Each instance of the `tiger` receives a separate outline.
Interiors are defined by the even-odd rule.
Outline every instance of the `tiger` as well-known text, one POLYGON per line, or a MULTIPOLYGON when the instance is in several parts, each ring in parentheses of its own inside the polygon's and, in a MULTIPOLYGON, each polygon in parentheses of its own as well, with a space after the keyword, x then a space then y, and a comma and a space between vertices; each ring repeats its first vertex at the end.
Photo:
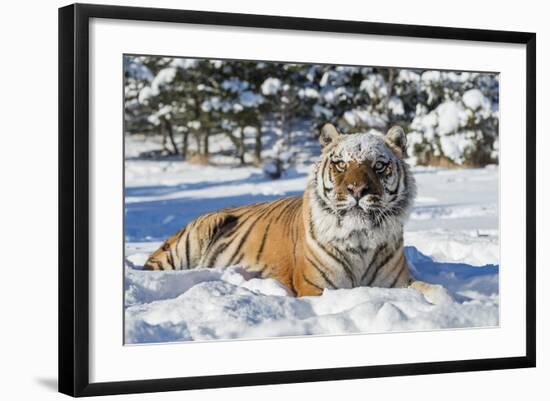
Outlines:
POLYGON ((149 257, 144 266, 145 270, 163 270, 224 267, 238 265, 257 277, 276 279, 298 297, 321 295, 325 289, 347 289, 362 286, 389 288, 408 287, 413 281, 404 252, 403 227, 411 209, 416 193, 415 180, 405 159, 407 142, 405 131, 399 126, 393 126, 384 134, 375 131, 344 135, 328 122, 320 129, 321 156, 313 166, 303 195, 238 207, 231 207, 199 216, 168 239, 149 257))

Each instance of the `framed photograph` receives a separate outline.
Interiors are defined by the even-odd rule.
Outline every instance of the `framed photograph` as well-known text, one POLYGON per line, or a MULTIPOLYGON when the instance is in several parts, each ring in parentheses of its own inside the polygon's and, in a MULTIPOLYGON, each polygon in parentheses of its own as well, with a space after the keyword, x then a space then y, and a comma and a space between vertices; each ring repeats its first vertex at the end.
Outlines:
POLYGON ((82 396, 533 367, 535 361, 535 33, 531 33, 208 12, 76 4, 59 9, 59 391, 74 396, 82 396))

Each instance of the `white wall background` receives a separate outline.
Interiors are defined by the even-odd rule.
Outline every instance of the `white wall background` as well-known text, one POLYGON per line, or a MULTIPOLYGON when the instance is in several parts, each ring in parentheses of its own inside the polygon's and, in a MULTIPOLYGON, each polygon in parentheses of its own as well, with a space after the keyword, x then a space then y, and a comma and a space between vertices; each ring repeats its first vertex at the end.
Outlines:
MULTIPOLYGON (((68 3, 56 0, 40 1, 8 2, 1 11, 0 112, 0 241, 3 258, 0 273, 0 365, 2 376, 1 395, 3 399, 57 399, 65 397, 56 393, 57 355, 57 8, 68 3)), ((532 369, 376 379, 200 391, 126 396, 127 399, 169 400, 173 399, 210 400, 239 398, 243 400, 271 400, 305 398, 324 400, 345 396, 375 399, 379 397, 431 400, 443 398, 447 400, 521 398, 545 399, 550 392, 546 383, 550 374, 550 352, 546 341, 550 298, 544 289, 549 280, 545 259, 550 255, 544 239, 550 238, 549 213, 542 210, 550 200, 550 192, 543 177, 550 175, 550 162, 544 159, 543 149, 549 145, 547 111, 550 106, 548 64, 550 53, 550 29, 543 1, 526 0, 510 4, 499 1, 464 0, 457 2, 394 0, 390 2, 359 2, 355 0, 311 1, 280 0, 269 2, 248 2, 244 0, 131 1, 107 0, 113 4, 266 14, 494 29, 537 32, 537 61, 538 195, 538 252, 538 368, 532 369)))

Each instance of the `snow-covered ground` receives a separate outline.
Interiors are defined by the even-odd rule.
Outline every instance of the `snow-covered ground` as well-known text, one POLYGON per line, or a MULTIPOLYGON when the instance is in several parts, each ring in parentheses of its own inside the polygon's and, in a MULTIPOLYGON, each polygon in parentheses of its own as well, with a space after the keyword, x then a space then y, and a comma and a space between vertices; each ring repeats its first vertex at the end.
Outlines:
POLYGON ((448 170, 420 167, 413 167, 418 186, 417 202, 405 230, 406 255, 417 279, 441 285, 425 295, 413 289, 361 288, 325 291, 322 296, 294 298, 276 280, 255 278, 235 265, 223 270, 209 269, 169 272, 140 271, 148 255, 164 240, 196 216, 220 208, 268 200, 303 193, 310 166, 304 163, 286 172, 281 180, 266 179, 260 168, 194 165, 177 159, 156 161, 136 158, 144 145, 127 139, 125 182, 125 227, 126 233, 125 294, 125 343, 141 343, 179 341, 354 333, 498 326, 499 322, 498 168, 448 170))

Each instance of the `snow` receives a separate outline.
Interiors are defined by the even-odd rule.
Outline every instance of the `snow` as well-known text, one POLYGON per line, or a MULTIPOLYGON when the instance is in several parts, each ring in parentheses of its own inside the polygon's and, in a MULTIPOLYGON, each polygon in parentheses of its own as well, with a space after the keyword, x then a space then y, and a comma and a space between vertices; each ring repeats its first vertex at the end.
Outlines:
MULTIPOLYGON (((495 294, 494 275, 476 273, 472 278, 460 280, 467 290, 462 294, 451 294, 442 287, 436 288, 427 297, 413 289, 388 289, 361 287, 348 290, 325 290, 322 296, 297 298, 290 296, 277 281, 270 279, 247 278, 245 273, 236 266, 225 269, 201 269, 178 272, 149 272, 127 269, 126 280, 125 338, 127 343, 144 343, 172 341, 228 339, 330 334, 361 333, 485 326, 498 324, 498 298, 495 294), (136 302, 136 298, 146 301, 136 302)), ((459 279, 446 278, 444 281, 451 285, 459 279)))
POLYGON ((243 128, 243 132, 245 136, 254 136, 258 133, 258 129, 256 127, 250 126, 246 126, 243 128))
POLYGON ((444 135, 453 133, 457 131, 462 124, 466 118, 463 106, 460 103, 452 101, 446 101, 437 107, 436 111, 438 118, 438 125, 437 130, 440 135, 444 135))
POLYGON ((401 69, 399 72, 398 79, 400 81, 407 82, 411 82, 415 83, 420 81, 421 78, 419 74, 413 71, 405 69, 401 69))
POLYGON ((421 249, 435 261, 439 262, 464 263, 474 266, 483 266, 497 263, 499 256, 499 251, 498 234, 496 230, 462 230, 434 229, 433 230, 417 231, 411 231, 406 233, 406 243, 417 249, 421 249))
POLYGON ((486 110, 491 108, 491 102, 483 94, 479 89, 470 89, 463 94, 462 99, 463 103, 469 108, 473 110, 482 109, 486 110))
POLYGON ((138 99, 140 103, 146 104, 146 103, 151 97, 155 96, 155 94, 152 88, 148 86, 146 86, 139 92, 138 99))
POLYGON ((202 109, 206 111, 213 109, 220 109, 225 112, 231 110, 235 112, 239 112, 246 108, 258 107, 263 101, 263 96, 248 89, 250 85, 248 82, 235 78, 230 78, 232 79, 225 80, 221 83, 222 88, 228 91, 239 95, 238 100, 232 102, 227 100, 223 101, 216 97, 214 97, 209 100, 204 102, 201 106, 202 109))
POLYGON ((263 101, 263 97, 262 96, 251 91, 245 91, 240 94, 240 103, 245 107, 250 108, 259 106, 263 101))
POLYGON ((174 79, 177 73, 177 69, 173 67, 168 67, 159 71, 153 80, 151 86, 157 94, 161 86, 171 83, 174 79))
POLYGON ((309 88, 300 89, 298 93, 299 97, 302 98, 316 99, 320 96, 318 91, 316 89, 307 87, 309 88))
POLYGON ((438 123, 438 117, 436 111, 431 112, 426 114, 417 115, 412 122, 410 128, 418 132, 423 133, 424 137, 429 141, 433 140, 435 136, 435 129, 438 123))
POLYGON ((441 149, 445 155, 456 163, 461 164, 464 160, 465 151, 473 145, 468 133, 464 132, 459 132, 454 135, 442 136, 440 137, 440 141, 441 149))
POLYGON ((366 91, 371 99, 378 99, 388 95, 388 87, 384 79, 380 75, 370 74, 366 79, 361 82, 360 86, 360 90, 366 91))
POLYGON ((190 69, 194 68, 198 65, 199 61, 198 59, 188 58, 175 58, 170 62, 170 66, 173 67, 184 69, 190 69))
MULTIPOLYGON (((460 165, 481 165, 498 162, 498 153, 492 148, 498 136, 499 116, 499 78, 497 73, 478 73, 398 68, 317 65, 313 64, 283 64, 284 75, 275 74, 275 63, 261 62, 255 64, 221 60, 143 56, 126 56, 123 61, 127 77, 125 90, 128 130, 138 134, 156 130, 157 118, 147 119, 147 114, 154 113, 160 102, 173 104, 176 109, 173 116, 189 114, 190 106, 185 100, 187 94, 196 96, 200 93, 200 107, 203 112, 218 111, 211 122, 211 130, 226 129, 222 120, 240 120, 253 108, 258 108, 258 118, 284 112, 286 122, 308 119, 317 126, 329 120, 341 125, 344 131, 355 132, 384 127, 390 122, 400 123, 407 131, 414 131, 423 137, 410 149, 410 154, 421 165, 451 160, 460 165), (293 103, 293 107, 280 109, 277 105, 293 103), (470 146, 474 146, 478 152, 462 152, 470 146), (194 81, 189 89, 182 83, 187 80, 194 81)), ((180 123, 174 122, 175 130, 180 123)))
POLYGON ((329 108, 324 107, 317 104, 316 103, 313 107, 313 108, 315 115, 320 116, 328 120, 332 117, 333 113, 329 108))
POLYGON ((345 112, 343 116, 344 120, 351 126, 353 127, 361 123, 367 127, 376 128, 385 128, 387 123, 383 116, 377 113, 374 113, 367 110, 355 109, 350 111, 345 112))
POLYGON ((392 112, 393 115, 402 115, 405 113, 403 101, 398 97, 396 96, 392 96, 389 100, 387 105, 388 109, 392 112))
MULTIPOLYGON (((415 144, 422 143, 422 136, 428 141, 432 142, 437 136, 439 139, 439 148, 435 148, 435 154, 443 154, 451 160, 458 164, 462 164, 465 160, 466 150, 476 146, 476 140, 479 140, 477 133, 471 130, 464 130, 471 112, 460 102, 449 100, 442 103, 433 110, 427 114, 420 114, 416 116, 411 124, 411 128, 413 131, 412 139, 415 144)), ((465 95, 467 106, 480 106, 486 107, 488 100, 477 96, 482 93, 478 92, 467 91, 465 95)), ((414 153, 414 145, 408 147, 413 155, 414 153)))
POLYGON ((238 93, 247 89, 248 89, 249 85, 248 82, 240 80, 241 79, 235 78, 231 78, 233 79, 224 80, 221 85, 223 89, 227 90, 233 93, 238 93))
POLYGON ((148 116, 147 119, 150 123, 156 126, 158 126, 160 124, 160 120, 158 116, 156 114, 152 114, 148 116))
POLYGON ((281 88, 282 84, 281 79, 269 77, 271 78, 268 78, 262 83, 261 88, 262 94, 267 96, 270 95, 276 95, 281 88))
POLYGON ((407 154, 410 155, 414 155, 414 149, 415 145, 422 143, 423 138, 423 134, 419 132, 415 131, 412 131, 407 134, 407 154))
POLYGON ((426 71, 422 74, 421 78, 422 82, 427 83, 437 82, 441 80, 441 72, 436 70, 432 70, 430 71, 426 71))
POLYGON ((210 60, 210 64, 214 66, 217 69, 219 69, 223 67, 224 61, 222 60, 212 60, 214 59, 210 60))
POLYGON ((178 70, 174 67, 168 67, 159 71, 152 81, 150 85, 143 88, 141 90, 138 97, 140 102, 146 105, 149 99, 160 94, 162 88, 172 82, 176 76, 178 70))
POLYGON ((194 121, 189 121, 187 124, 188 127, 194 129, 200 129, 201 125, 201 122, 197 120, 192 120, 194 121))
POLYGON ((128 58, 124 58, 125 66, 125 71, 127 71, 128 75, 136 79, 150 82, 153 80, 154 76, 150 69, 146 66, 137 60, 133 60, 128 58))
POLYGON ((405 230, 405 253, 415 277, 435 285, 424 294, 413 288, 387 289, 361 287, 352 289, 327 290, 319 297, 294 298, 277 280, 256 278, 237 265, 222 269, 198 269, 186 271, 149 272, 140 270, 148 256, 165 239, 198 215, 230 205, 248 204, 303 193, 310 167, 307 163, 290 169, 278 180, 269 180, 260 167, 247 166, 239 168, 221 165, 198 166, 179 160, 141 160, 137 155, 153 145, 127 137, 126 142, 125 238, 125 343, 152 343, 182 341, 357 333, 487 327, 499 326, 498 168, 492 166, 481 169, 446 169, 423 167, 412 167, 418 186, 418 197, 405 230))
POLYGON ((236 112, 244 110, 243 109, 242 105, 237 102, 231 100, 223 99, 223 100, 216 96, 214 96, 204 101, 201 105, 201 109, 206 112, 210 112, 212 110, 220 110, 224 112, 228 112, 232 110, 236 112))
POLYGON ((467 72, 456 72, 450 71, 452 72, 447 72, 443 73, 443 76, 447 79, 453 82, 459 83, 463 83, 469 81, 467 80, 471 79, 472 74, 467 72))
POLYGON ((330 104, 334 104, 346 99, 348 97, 352 94, 344 87, 337 87, 325 86, 322 93, 324 100, 330 104))

